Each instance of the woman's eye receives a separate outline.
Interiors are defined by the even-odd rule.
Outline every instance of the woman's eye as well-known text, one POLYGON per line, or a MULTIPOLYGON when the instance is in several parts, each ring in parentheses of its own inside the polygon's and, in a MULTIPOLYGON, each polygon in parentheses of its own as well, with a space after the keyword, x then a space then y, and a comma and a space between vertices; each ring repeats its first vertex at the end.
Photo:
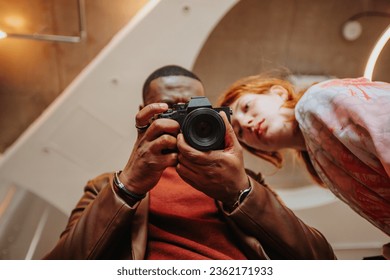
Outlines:
POLYGON ((244 112, 247 112, 249 108, 249 104, 250 102, 249 101, 245 103, 244 106, 244 112))

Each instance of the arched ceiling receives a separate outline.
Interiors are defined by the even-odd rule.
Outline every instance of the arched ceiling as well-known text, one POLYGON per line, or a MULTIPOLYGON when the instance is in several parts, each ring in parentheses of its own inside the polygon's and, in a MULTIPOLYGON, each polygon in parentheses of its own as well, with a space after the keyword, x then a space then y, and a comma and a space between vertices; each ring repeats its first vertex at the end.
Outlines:
MULTIPOLYGON (((202 78, 211 100, 215 101, 217 96, 232 82, 241 77, 280 67, 289 69, 293 74, 304 75, 320 75, 342 77, 358 77, 363 75, 366 62, 371 51, 379 36, 390 23, 390 2, 386 0, 319 0, 315 1, 307 0, 296 0, 292 1, 280 0, 267 1, 245 0, 237 3, 225 16, 211 33, 201 51, 194 66, 194 70, 202 78), (362 25, 362 32, 359 38, 353 41, 346 40, 342 34, 343 23, 354 15, 362 15, 357 20, 362 25)), ((373 79, 390 82, 390 42, 385 46, 376 66, 373 79)))

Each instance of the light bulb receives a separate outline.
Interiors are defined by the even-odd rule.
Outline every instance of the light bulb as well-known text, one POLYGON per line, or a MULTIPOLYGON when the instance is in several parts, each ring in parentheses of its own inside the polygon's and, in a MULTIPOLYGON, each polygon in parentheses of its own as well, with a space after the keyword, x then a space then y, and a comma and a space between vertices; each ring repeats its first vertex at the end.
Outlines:
POLYGON ((0 30, 0 39, 6 38, 7 37, 7 33, 0 30))
POLYGON ((362 28, 361 24, 357 21, 347 21, 344 25, 342 31, 344 38, 349 41, 353 41, 359 38, 362 32, 362 28))

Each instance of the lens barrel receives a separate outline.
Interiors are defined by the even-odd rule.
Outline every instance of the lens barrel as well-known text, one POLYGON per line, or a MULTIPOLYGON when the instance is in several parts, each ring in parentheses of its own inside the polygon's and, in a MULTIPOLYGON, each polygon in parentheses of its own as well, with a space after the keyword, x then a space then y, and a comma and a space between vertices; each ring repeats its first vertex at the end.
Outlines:
POLYGON ((224 149, 224 144, 225 130, 226 130, 224 122, 222 118, 216 110, 208 108, 198 108, 188 113, 181 126, 182 132, 187 143, 196 149, 204 151, 211 150, 224 149))

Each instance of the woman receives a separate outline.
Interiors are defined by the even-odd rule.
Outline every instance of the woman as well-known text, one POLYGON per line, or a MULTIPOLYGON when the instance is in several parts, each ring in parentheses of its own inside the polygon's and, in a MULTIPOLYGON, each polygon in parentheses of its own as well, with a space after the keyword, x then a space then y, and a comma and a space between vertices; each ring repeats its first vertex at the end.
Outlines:
MULTIPOLYGON (((292 84, 286 80, 258 75, 244 78, 237 81, 222 95, 219 102, 221 106, 230 106, 233 110, 232 125, 242 145, 252 153, 280 167, 283 161, 278 151, 285 148, 295 149, 302 157, 309 171, 317 182, 326 187, 358 213, 390 236, 390 84, 381 82, 371 82, 365 78, 353 79, 338 79, 325 81, 312 86, 301 93, 296 93, 292 84)), ((384 254, 388 249, 384 248, 384 254)))

